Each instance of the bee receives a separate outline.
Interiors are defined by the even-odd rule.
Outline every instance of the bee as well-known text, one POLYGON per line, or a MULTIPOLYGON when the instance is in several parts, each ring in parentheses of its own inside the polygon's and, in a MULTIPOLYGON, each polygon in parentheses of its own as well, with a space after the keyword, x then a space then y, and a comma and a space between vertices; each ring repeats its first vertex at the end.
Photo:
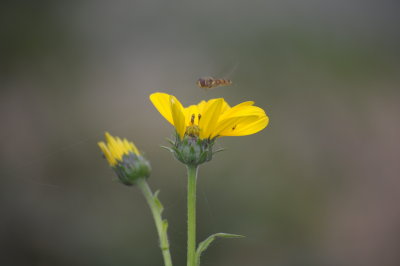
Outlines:
POLYGON ((199 78, 196 83, 198 87, 202 88, 207 90, 222 86, 228 86, 232 84, 232 81, 228 79, 218 79, 211 77, 201 77, 203 78, 199 78))

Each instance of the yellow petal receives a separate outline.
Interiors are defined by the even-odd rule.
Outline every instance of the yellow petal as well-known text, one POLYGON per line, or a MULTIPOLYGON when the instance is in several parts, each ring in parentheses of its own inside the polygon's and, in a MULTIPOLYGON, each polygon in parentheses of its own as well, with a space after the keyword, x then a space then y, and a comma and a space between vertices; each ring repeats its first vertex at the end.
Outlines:
POLYGON ((150 95, 150 99, 153 104, 155 107, 165 119, 173 125, 174 125, 171 109, 170 99, 170 95, 169 94, 157 92, 150 95))
POLYGON ((253 101, 245 101, 247 102, 243 102, 232 107, 233 108, 235 108, 245 106, 250 106, 254 105, 255 102, 253 101))
POLYGON ((234 107, 225 114, 221 116, 216 129, 213 134, 213 137, 218 136, 234 136, 247 135, 255 133, 264 128, 269 121, 265 121, 264 117, 267 117, 264 110, 256 106, 252 106, 253 102, 245 102, 234 107), (259 130, 258 127, 263 127, 259 130))
POLYGON ((102 152, 110 165, 113 166, 117 164, 117 162, 113 156, 112 158, 112 155, 110 153, 109 148, 108 150, 107 145, 103 142, 98 142, 98 146, 99 146, 102 152))
POLYGON ((108 149, 112 157, 117 158, 115 159, 120 159, 122 151, 120 151, 120 148, 118 144, 116 139, 110 134, 107 131, 105 134, 105 138, 107 143, 108 149))
POLYGON ((221 111, 221 109, 224 101, 223 97, 218 99, 213 99, 207 102, 204 107, 204 112, 203 112, 201 120, 199 122, 199 126, 201 130, 200 133, 200 138, 202 139, 209 138, 213 132, 217 124, 221 111))
POLYGON ((186 121, 186 126, 189 126, 192 119, 192 115, 196 116, 195 117, 194 122, 196 124, 198 124, 198 120, 199 110, 197 105, 192 105, 184 109, 186 121))
POLYGON ((217 126, 212 135, 212 138, 218 136, 223 136, 228 134, 232 134, 232 131, 236 131, 237 127, 241 128, 244 126, 242 125, 247 125, 253 123, 257 121, 262 117, 258 115, 244 115, 242 116, 233 116, 218 122, 217 126))
POLYGON ((257 108, 264 112, 261 108, 253 106, 251 106, 255 103, 252 101, 248 101, 237 105, 227 110, 221 115, 220 120, 227 119, 228 117, 235 116, 243 115, 243 112, 248 111, 250 112, 246 115, 250 115, 251 112, 255 110, 251 108, 257 108))
POLYGON ((108 132, 105 132, 105 134, 106 142, 109 143, 114 141, 114 137, 108 132))
POLYGON ((231 108, 228 103, 224 100, 223 105, 221 109, 221 114, 222 114, 231 109, 231 108))
POLYGON ((224 130, 224 131, 220 132, 219 136, 241 136, 254 134, 260 131, 265 128, 268 124, 269 120, 268 116, 264 116, 262 117, 258 117, 255 119, 251 117, 246 118, 238 123, 234 128, 224 130))
POLYGON ((180 102, 176 99, 176 97, 171 95, 170 98, 170 106, 172 113, 173 123, 176 129, 176 130, 182 140, 185 133, 186 128, 185 117, 183 107, 180 102))
POLYGON ((133 142, 130 142, 126 139, 124 139, 123 142, 125 149, 127 152, 128 153, 133 151, 133 153, 137 154, 135 155, 140 155, 140 154, 137 148, 134 144, 133 142))
POLYGON ((206 101, 202 100, 199 104, 197 104, 198 109, 200 114, 202 114, 204 112, 204 108, 206 105, 206 101))
POLYGON ((123 156, 124 153, 123 146, 120 139, 117 137, 118 138, 113 138, 113 139, 109 144, 109 148, 111 144, 111 146, 110 150, 113 155, 117 160, 121 160, 123 156))
POLYGON ((136 155, 140 155, 140 153, 138 149, 134 143, 132 142, 130 142, 131 148, 134 152, 136 155))
POLYGON ((222 121, 218 122, 217 126, 214 130, 211 136, 211 140, 213 138, 221 135, 221 132, 232 129, 234 126, 238 124, 240 120, 243 120, 243 117, 231 117, 227 119, 225 119, 222 121))

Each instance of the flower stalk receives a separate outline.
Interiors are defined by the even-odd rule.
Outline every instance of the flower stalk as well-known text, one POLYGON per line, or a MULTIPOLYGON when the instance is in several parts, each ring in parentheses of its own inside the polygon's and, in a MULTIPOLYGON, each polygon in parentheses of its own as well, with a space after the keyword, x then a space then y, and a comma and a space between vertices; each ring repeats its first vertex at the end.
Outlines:
POLYGON ((151 210, 154 220, 159 238, 160 244, 160 248, 162 252, 163 257, 165 266, 172 266, 172 262, 170 253, 169 244, 167 233, 167 229, 168 225, 167 221, 162 219, 162 216, 161 216, 163 208, 160 202, 157 197, 157 192, 153 194, 148 184, 144 178, 140 178, 137 182, 137 185, 142 192, 151 210))
POLYGON ((187 266, 196 266, 196 188, 197 176, 198 166, 189 165, 187 166, 188 182, 187 205, 188 210, 187 216, 188 214, 187 224, 188 222, 187 243, 187 266))

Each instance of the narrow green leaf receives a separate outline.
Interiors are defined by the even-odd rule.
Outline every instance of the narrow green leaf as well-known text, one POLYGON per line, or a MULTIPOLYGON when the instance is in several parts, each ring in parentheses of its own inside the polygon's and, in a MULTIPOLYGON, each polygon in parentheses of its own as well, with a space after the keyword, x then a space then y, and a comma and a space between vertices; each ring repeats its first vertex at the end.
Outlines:
POLYGON ((166 138, 166 141, 173 146, 175 145, 175 142, 169 138, 166 138))
POLYGON ((158 198, 158 195, 160 191, 158 190, 154 193, 153 198, 153 199, 155 203, 160 214, 163 212, 164 208, 162 204, 158 198))
POLYGON ((198 245, 198 247, 196 251, 196 266, 200 266, 200 259, 202 252, 206 250, 213 241, 217 238, 241 238, 245 236, 235 234, 221 233, 217 233, 210 236, 198 245))
POLYGON ((160 246, 163 251, 165 250, 169 250, 169 245, 167 236, 168 222, 166 219, 163 219, 162 222, 162 232, 160 238, 160 246))
POLYGON ((218 149, 214 151, 213 150, 213 154, 219 153, 219 152, 227 150, 225 148, 221 148, 219 149, 218 149))
POLYGON ((172 153, 174 152, 174 149, 170 148, 172 147, 160 146, 162 148, 167 150, 172 153))
POLYGON ((163 229, 164 233, 166 233, 168 228, 168 222, 165 218, 162 222, 163 222, 163 229))

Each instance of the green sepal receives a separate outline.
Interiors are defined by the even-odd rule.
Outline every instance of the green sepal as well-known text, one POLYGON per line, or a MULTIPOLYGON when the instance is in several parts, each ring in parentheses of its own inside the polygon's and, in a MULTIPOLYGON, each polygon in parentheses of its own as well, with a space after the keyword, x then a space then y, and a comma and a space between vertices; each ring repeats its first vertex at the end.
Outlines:
POLYGON ((200 157, 200 161, 206 161, 208 156, 208 152, 205 151, 201 153, 200 157))
POLYGON ((166 141, 171 145, 174 146, 175 145, 175 141, 171 140, 173 139, 167 138, 166 137, 166 141))
POLYGON ((213 152, 212 149, 215 140, 205 139, 200 139, 196 137, 185 135, 183 139, 177 137, 175 143, 170 147, 169 152, 172 149, 176 159, 187 165, 196 166, 209 161, 212 159, 213 152))
POLYGON ((195 150, 194 146, 190 146, 190 151, 191 155, 195 156, 193 155, 195 155, 195 150))
POLYGON ((200 243, 199 243, 198 247, 196 251, 196 266, 200 266, 200 259, 202 252, 206 250, 213 241, 217 238, 242 238, 245 236, 235 234, 221 233, 215 233, 200 243))
POLYGON ((213 150, 213 155, 219 152, 225 151, 227 149, 223 148, 219 148, 221 149, 218 149, 214 151, 213 150))
POLYGON ((172 153, 174 153, 174 149, 170 147, 164 146, 159 146, 162 148, 167 150, 172 153))

